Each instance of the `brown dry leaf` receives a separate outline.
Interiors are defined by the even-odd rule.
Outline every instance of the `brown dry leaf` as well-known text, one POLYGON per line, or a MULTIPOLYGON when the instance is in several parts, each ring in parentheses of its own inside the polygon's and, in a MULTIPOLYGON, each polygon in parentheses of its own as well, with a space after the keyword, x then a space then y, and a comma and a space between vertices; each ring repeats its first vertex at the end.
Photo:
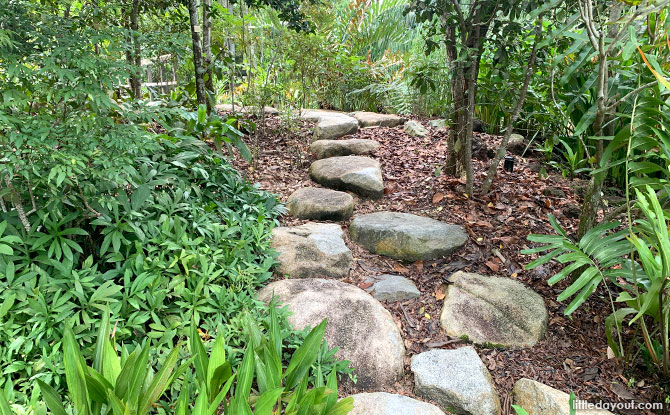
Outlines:
POLYGON ((500 266, 498 263, 497 259, 491 259, 486 261, 486 266, 494 272, 498 272, 500 268, 500 266))
POLYGON ((393 270, 397 272, 405 274, 409 273, 409 270, 401 265, 400 264, 396 264, 393 266, 393 270))
POLYGON ((374 284, 371 282, 363 282, 358 285, 358 287, 364 290, 372 286, 374 284))
POLYGON ((439 301, 444 299, 446 295, 446 291, 447 285, 445 284, 443 284, 439 286, 434 295, 437 300, 439 301))
POLYGON ((422 272, 424 267, 423 261, 421 260, 417 261, 414 264, 415 267, 417 272, 422 272))
POLYGON ((432 203, 434 204, 438 203, 444 199, 444 194, 440 192, 439 192, 435 194, 432 199, 432 203))

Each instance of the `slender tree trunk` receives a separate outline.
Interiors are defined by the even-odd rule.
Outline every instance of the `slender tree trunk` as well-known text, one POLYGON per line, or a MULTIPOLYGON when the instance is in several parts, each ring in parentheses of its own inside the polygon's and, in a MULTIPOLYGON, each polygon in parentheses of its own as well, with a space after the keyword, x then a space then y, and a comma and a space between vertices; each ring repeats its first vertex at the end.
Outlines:
POLYGON ((132 10, 131 17, 131 28, 133 32, 133 40, 134 60, 134 64, 136 68, 136 76, 135 89, 136 98, 141 98, 141 80, 139 76, 141 69, 141 51, 140 44, 139 21, 139 0, 133 0, 132 10))
POLYGON ((204 76, 205 87, 208 95, 208 110, 211 110, 212 102, 215 98, 214 95, 215 95, 212 64, 213 60, 211 45, 211 29, 212 25, 211 18, 211 12, 212 0, 203 0, 203 36, 202 40, 203 50, 203 65, 206 69, 204 76))
POLYGON ((481 190, 484 195, 488 193, 499 164, 502 159, 505 155, 507 146, 512 133, 514 124, 518 118, 526 97, 530 81, 534 71, 537 54, 537 48, 542 30, 542 15, 538 19, 535 30, 535 37, 529 62, 525 70, 525 76, 524 81, 519 98, 508 123, 502 142, 490 166, 481 190))
POLYGON ((125 26, 128 33, 127 44, 125 49, 126 61, 130 69, 129 79, 130 91, 132 95, 135 99, 139 99, 141 92, 141 85, 139 77, 139 73, 141 66, 141 58, 139 54, 140 49, 139 44, 139 39, 137 36, 137 32, 139 28, 138 18, 139 12, 139 0, 133 0, 129 11, 123 14, 127 16, 124 20, 125 26))
POLYGON ((195 72, 196 93, 198 104, 208 106, 209 99, 207 99, 204 78, 203 60, 202 55, 200 34, 201 28, 198 19, 198 0, 189 0, 188 3, 192 41, 193 57, 195 72))
MULTIPOLYGON (((605 37, 616 37, 619 30, 619 25, 615 23, 621 18, 623 7, 621 3, 615 4, 610 8, 608 18, 610 24, 606 33, 603 26, 598 31, 592 18, 594 11, 588 10, 594 6, 589 2, 584 2, 580 7, 582 11, 582 18, 593 47, 598 53, 597 104, 596 115, 593 125, 593 129, 597 137, 603 137, 603 125, 610 115, 610 98, 608 94, 609 77, 608 58, 608 50, 605 44, 605 37)), ((580 216, 578 231, 579 239, 597 224, 597 216, 601 203, 601 196, 604 183, 607 177, 607 169, 593 175, 586 190, 580 216)), ((594 140, 596 164, 601 161, 604 151, 603 140, 594 140)))

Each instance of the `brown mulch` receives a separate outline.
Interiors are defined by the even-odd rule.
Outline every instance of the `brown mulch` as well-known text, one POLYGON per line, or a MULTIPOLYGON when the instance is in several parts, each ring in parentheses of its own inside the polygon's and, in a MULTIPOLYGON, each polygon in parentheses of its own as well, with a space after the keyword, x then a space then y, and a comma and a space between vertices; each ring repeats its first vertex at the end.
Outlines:
MULTIPOLYGON (((405 377, 389 391, 411 396, 413 381, 408 362, 412 355, 431 349, 460 347, 465 343, 457 338, 449 338, 441 330, 439 321, 445 281, 454 271, 461 270, 518 279, 543 296, 549 312, 549 325, 544 339, 533 348, 517 350, 476 348, 492 375, 505 414, 513 414, 511 391, 516 380, 527 377, 567 392, 574 391, 579 398, 592 401, 625 402, 632 398, 639 402, 660 402, 664 396, 659 379, 638 365, 632 371, 620 369, 614 359, 608 359, 604 320, 611 312, 608 293, 602 288, 570 317, 562 315, 566 304, 557 302, 556 297, 567 285, 549 286, 545 281, 561 268, 554 262, 529 272, 522 268, 533 259, 519 252, 532 244, 525 239, 529 233, 552 234, 547 215, 553 213, 569 234, 576 233, 575 209, 581 204, 576 191, 585 184, 577 179, 570 181, 554 173, 543 177, 538 175, 541 159, 516 157, 515 171, 509 174, 500 167, 491 193, 484 197, 467 197, 464 193, 464 179, 449 177, 439 172, 445 161, 447 132, 429 129, 427 138, 410 137, 398 128, 364 128, 348 138, 367 138, 379 141, 382 147, 374 157, 381 161, 385 186, 385 198, 374 201, 357 199, 354 215, 381 210, 398 211, 428 216, 441 221, 463 225, 471 236, 465 247, 450 257, 432 261, 404 263, 373 254, 346 240, 356 260, 346 281, 366 289, 364 278, 385 273, 399 274, 412 279, 423 294, 418 299, 384 304, 394 317, 404 337, 407 353, 405 377), (553 196, 544 196, 548 187, 553 196)), ((308 186, 319 186, 309 179, 308 168, 312 160, 308 154, 311 124, 301 121, 292 132, 282 127, 279 118, 271 117, 266 122, 265 136, 256 135, 246 142, 257 152, 254 167, 237 156, 234 162, 238 169, 251 181, 260 183, 261 188, 278 194, 284 202, 294 190, 308 186)), ((496 149, 501 138, 479 133, 476 140, 489 149, 496 149)), ((476 187, 481 183, 488 165, 486 161, 474 160, 476 187)), ((304 222, 287 216, 281 219, 282 225, 294 225, 304 222)), ((636 411, 623 413, 653 413, 636 411)))

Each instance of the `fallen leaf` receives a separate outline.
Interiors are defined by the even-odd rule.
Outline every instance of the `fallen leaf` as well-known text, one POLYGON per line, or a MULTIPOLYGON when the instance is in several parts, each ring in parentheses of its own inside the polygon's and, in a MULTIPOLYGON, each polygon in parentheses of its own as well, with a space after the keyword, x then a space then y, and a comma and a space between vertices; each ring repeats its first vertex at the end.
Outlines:
POLYGON ((494 272, 498 272, 500 267, 496 260, 492 259, 485 262, 486 266, 494 272))
POLYGON ((419 260, 414 263, 415 269, 416 267, 417 272, 422 272, 424 266, 423 261, 419 260))
POLYGON ((435 194, 432 199, 432 203, 434 204, 438 203, 444 199, 444 194, 440 192, 439 192, 435 194))
POLYGON ((443 284, 439 286, 434 295, 437 300, 442 300, 445 298, 446 294, 446 290, 447 286, 446 284, 443 284))
POLYGON ((372 286, 374 284, 371 282, 363 282, 358 285, 358 287, 364 290, 372 286))
POLYGON ((409 270, 401 265, 399 264, 395 264, 393 267, 394 271, 405 274, 410 272, 409 271, 409 270))

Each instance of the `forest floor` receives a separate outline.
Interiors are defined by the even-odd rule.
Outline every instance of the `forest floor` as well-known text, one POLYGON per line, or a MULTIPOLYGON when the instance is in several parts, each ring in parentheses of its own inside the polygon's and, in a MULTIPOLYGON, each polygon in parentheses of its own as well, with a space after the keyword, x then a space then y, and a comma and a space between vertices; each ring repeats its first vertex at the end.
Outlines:
MULTIPOLYGON (((447 131, 431 129, 425 138, 413 138, 397 128, 367 128, 345 138, 363 138, 377 140, 381 145, 375 157, 381 162, 386 195, 379 201, 356 200, 354 215, 384 210, 412 213, 464 226, 471 237, 465 247, 449 257, 439 260, 404 263, 373 254, 347 240, 355 260, 347 282, 366 289, 366 277, 381 274, 400 274, 413 280, 422 294, 418 299, 383 304, 394 317, 403 335, 407 352, 405 376, 390 392, 413 396, 413 380, 409 365, 410 357, 429 349, 460 347, 465 341, 445 336, 439 322, 446 278, 455 271, 461 270, 516 279, 531 287, 544 298, 549 314, 549 322, 545 338, 534 347, 517 350, 476 347, 492 376, 505 414, 511 413, 511 391, 516 380, 527 377, 566 392, 574 391, 580 399, 608 402, 659 402, 665 397, 658 378, 639 364, 631 371, 620 368, 614 359, 608 359, 604 320, 612 311, 608 294, 602 287, 569 318, 563 315, 566 304, 557 302, 556 297, 567 285, 549 286, 546 281, 561 268, 556 262, 528 271, 523 266, 534 259, 519 252, 532 244, 525 239, 530 234, 550 234, 552 230, 547 217, 553 213, 569 234, 575 234, 580 203, 579 189, 585 185, 582 179, 569 180, 554 171, 543 177, 538 174, 543 160, 536 155, 526 158, 516 157, 514 172, 509 173, 500 168, 491 193, 485 197, 465 197, 464 180, 440 174, 440 168, 445 164, 447 131)), ((237 156, 235 164, 250 181, 260 183, 261 188, 278 194, 284 202, 293 191, 306 186, 318 186, 309 179, 311 124, 301 121, 290 131, 282 126, 279 117, 269 117, 263 135, 259 131, 247 138, 247 144, 257 153, 253 166, 237 156)), ((496 149, 501 137, 477 133, 477 141, 490 149, 496 149)), ((489 162, 475 159, 475 186, 480 185, 489 162)), ((284 216, 281 225, 295 225, 305 222, 284 216)), ((342 223, 346 231, 349 221, 342 223)))

